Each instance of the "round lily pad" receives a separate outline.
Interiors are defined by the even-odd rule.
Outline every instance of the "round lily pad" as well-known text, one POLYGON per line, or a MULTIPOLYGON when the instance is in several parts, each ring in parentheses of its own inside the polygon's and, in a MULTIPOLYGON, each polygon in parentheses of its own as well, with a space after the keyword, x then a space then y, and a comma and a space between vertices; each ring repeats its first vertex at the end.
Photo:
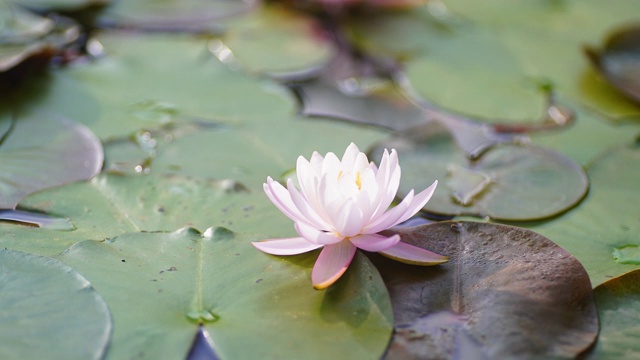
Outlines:
POLYGON ((373 146, 370 152, 372 158, 380 158, 385 148, 397 150, 403 171, 399 193, 402 197, 412 189, 418 191, 427 187, 437 179, 440 183, 433 197, 424 208, 425 211, 440 215, 468 215, 512 221, 536 220, 559 214, 577 204, 585 195, 589 187, 588 177, 582 168, 572 160, 556 152, 540 147, 528 145, 512 145, 495 147, 487 151, 475 161, 470 160, 456 144, 450 133, 437 123, 429 123, 394 136, 373 146))
POLYGON ((44 189, 76 181, 88 179, 99 173, 103 162, 103 149, 100 141, 91 131, 84 126, 65 118, 59 117, 50 113, 40 113, 36 112, 20 115, 17 119, 7 118, 0 118, 0 122, 15 122, 10 132, 6 132, 0 147, 0 209, 13 209, 22 198, 28 194, 44 189))
POLYGON ((460 359, 575 358, 595 341, 598 330, 598 319, 589 278, 584 268, 573 256, 543 236, 526 229, 496 224, 468 222, 441 222, 409 228, 396 229, 403 241, 448 256, 450 261, 437 267, 421 268, 398 263, 376 255, 371 255, 389 290, 394 311, 396 332, 386 356, 390 359, 460 359))
POLYGON ((106 304, 85 278, 66 265, 55 259, 5 249, 0 251, 0 287, 2 291, 0 298, 0 359, 102 359, 109 344, 113 324, 106 304))

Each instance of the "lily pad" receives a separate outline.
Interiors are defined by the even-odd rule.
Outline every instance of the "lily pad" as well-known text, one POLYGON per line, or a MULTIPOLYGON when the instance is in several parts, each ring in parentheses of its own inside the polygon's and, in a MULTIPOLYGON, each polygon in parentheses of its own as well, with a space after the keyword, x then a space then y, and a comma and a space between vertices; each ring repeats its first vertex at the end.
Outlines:
POLYGON ((101 143, 93 133, 85 127, 66 118, 59 117, 51 113, 36 113, 19 114, 17 119, 4 117, 3 122, 15 122, 13 129, 6 136, 0 147, 0 155, 2 159, 0 167, 0 209, 14 209, 18 202, 26 195, 40 190, 76 181, 89 179, 99 173, 103 163, 103 152, 101 143))
POLYGON ((602 154, 589 165, 587 169, 591 184, 591 189, 588 196, 579 206, 556 221, 530 225, 520 224, 534 230, 553 240, 571 253, 583 263, 589 274, 594 287, 613 277, 640 268, 640 259, 634 249, 640 246, 640 225, 638 221, 640 214, 637 204, 640 203, 640 196, 637 190, 640 182, 640 143, 612 148, 602 154))
POLYGON ((610 36, 602 50, 591 49, 587 48, 587 54, 594 65, 598 70, 609 82, 629 98, 640 104, 640 27, 631 27, 617 32, 610 36))
POLYGON ((603 283, 594 289, 595 300, 598 306, 598 311, 601 324, 600 334, 595 347, 586 358, 593 359, 636 358, 640 356, 640 347, 637 340, 640 335, 640 330, 637 326, 637 320, 640 315, 640 271, 636 270, 603 283))
POLYGON ((68 11, 74 11, 94 7, 103 6, 109 4, 112 0, 8 0, 14 3, 28 8, 40 11, 45 10, 68 11))
POLYGON ((98 25, 111 27, 138 28, 149 30, 201 30, 209 28, 213 25, 215 30, 215 23, 223 18, 241 13, 250 9, 257 3, 252 0, 242 0, 238 1, 228 0, 166 0, 162 1, 148 0, 129 1, 125 0, 114 0, 111 6, 106 9, 97 21, 98 25))
POLYGON ((578 203, 585 195, 589 187, 589 182, 585 173, 578 164, 558 153, 535 146, 500 146, 487 151, 477 160, 471 161, 456 145, 448 131, 436 122, 412 129, 375 145, 370 151, 372 158, 379 158, 385 148, 397 149, 403 170, 403 177, 398 196, 403 196, 413 189, 423 189, 435 180, 439 180, 440 184, 433 197, 423 210, 440 215, 469 215, 504 220, 535 220, 557 215, 578 203))
POLYGON ((210 333, 216 354, 222 358, 308 358, 327 359, 378 358, 384 351, 392 329, 391 310, 388 295, 376 270, 364 256, 359 255, 343 280, 327 292, 314 291, 310 284, 310 272, 315 253, 289 261, 262 254, 249 244, 255 237, 235 233, 223 228, 210 229, 202 235, 193 229, 186 228, 172 233, 139 233, 127 234, 102 242, 86 241, 69 248, 59 258, 83 273, 103 295, 112 309, 115 326, 109 357, 119 358, 137 354, 145 358, 185 358, 200 324, 210 333))
POLYGON ((330 58, 333 53, 333 46, 328 35, 323 31, 319 22, 314 18, 299 12, 295 12, 275 3, 271 3, 245 15, 225 22, 227 30, 221 38, 211 42, 209 46, 210 51, 222 61, 232 66, 240 66, 246 71, 275 75, 292 72, 306 71, 325 64, 330 58))
POLYGON ((372 257, 390 291, 394 311, 396 332, 385 358, 446 359, 550 358, 573 358, 585 351, 595 340, 598 332, 598 318, 589 279, 582 265, 567 252, 546 238, 529 230, 497 224, 466 222, 442 222, 411 228, 400 228, 395 230, 405 242, 432 250, 450 257, 449 262, 433 268, 412 268, 379 256, 372 257))
POLYGON ((112 329, 112 320, 106 304, 87 280, 71 268, 55 259, 4 249, 0 253, 0 285, 2 292, 0 299, 0 357, 6 359, 33 359, 44 358, 71 359, 102 359, 109 345, 112 329))

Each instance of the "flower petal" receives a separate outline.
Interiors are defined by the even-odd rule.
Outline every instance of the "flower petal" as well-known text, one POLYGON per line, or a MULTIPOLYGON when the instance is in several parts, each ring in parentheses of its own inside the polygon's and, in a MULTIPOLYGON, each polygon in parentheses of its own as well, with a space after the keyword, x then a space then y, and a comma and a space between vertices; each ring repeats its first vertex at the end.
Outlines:
POLYGON ((376 252, 388 249, 396 245, 400 240, 400 235, 397 234, 390 237, 388 237, 376 234, 366 234, 362 235, 359 235, 348 239, 357 247, 365 251, 376 252))
POLYGON ((342 276, 347 269, 355 254, 357 248, 349 241, 343 241, 336 244, 328 245, 324 247, 317 260, 312 271, 312 279, 313 287, 318 290, 325 289, 331 285, 342 276))
POLYGON ((358 156, 361 153, 358 147, 352 142, 347 148, 341 160, 341 165, 342 163, 343 170, 350 171, 351 171, 358 156))
POLYGON ((293 184, 293 182, 290 178, 287 182, 287 189, 289 193, 291 199, 293 203, 299 211, 305 218, 309 223, 318 229, 325 230, 330 230, 330 226, 321 216, 315 209, 313 204, 310 204, 307 200, 298 190, 293 184))
POLYGON ((357 205, 354 200, 348 199, 340 208, 338 211, 336 211, 332 220, 336 231, 341 235, 345 237, 351 237, 359 234, 364 225, 364 219, 362 210, 357 205))
POLYGON ((400 222, 396 221, 401 218, 406 212, 414 197, 413 190, 411 190, 399 204, 373 219, 363 228, 362 233, 370 234, 377 233, 381 231, 385 230, 400 222))
POLYGON ((344 239, 344 237, 340 237, 331 233, 321 231, 308 225, 304 223, 295 223, 295 227, 299 235, 306 239, 308 241, 315 244, 323 245, 334 244, 344 239))
POLYGON ((435 180, 433 184, 415 196, 409 205, 405 212, 396 223, 391 226, 393 226, 406 220, 410 218, 423 208, 432 196, 439 181, 435 180))
POLYGON ((267 183, 263 184, 264 192, 274 205, 286 216, 295 221, 302 221, 309 222, 309 220, 305 218, 292 201, 290 194, 281 184, 275 181, 270 177, 267 178, 267 183))
POLYGON ((252 242, 253 246, 266 253, 274 255, 294 255, 314 250, 323 246, 324 245, 312 243, 301 237, 294 237, 292 238, 273 239, 257 242, 252 242))
POLYGON ((416 246, 401 242, 398 242, 396 245, 378 253, 384 256, 407 264, 427 266, 432 265, 437 265, 448 261, 448 257, 441 255, 432 252, 416 246))

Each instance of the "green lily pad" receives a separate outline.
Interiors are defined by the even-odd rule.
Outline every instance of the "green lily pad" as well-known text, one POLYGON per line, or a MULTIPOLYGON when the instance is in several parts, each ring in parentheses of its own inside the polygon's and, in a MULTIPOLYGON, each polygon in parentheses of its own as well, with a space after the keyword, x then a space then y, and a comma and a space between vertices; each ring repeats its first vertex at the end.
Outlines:
POLYGON ((35 40, 48 34, 54 28, 54 21, 48 18, 36 15, 17 6, 15 6, 3 1, 0 5, 0 44, 4 45, 9 44, 19 44, 35 40))
POLYGON ((583 263, 589 274, 594 287, 613 277, 640 268, 640 261, 634 249, 640 245, 640 222, 640 211, 637 206, 640 200, 637 189, 640 182, 640 144, 636 143, 631 145, 613 148, 605 152, 590 164, 587 170, 591 183, 590 193, 580 206, 555 221, 533 225, 521 224, 534 230, 553 240, 571 253, 583 263))
POLYGON ((103 242, 85 241, 70 248, 58 257, 83 273, 105 297, 112 310, 115 326, 109 356, 115 359, 141 353, 144 358, 185 358, 200 324, 210 333, 216 354, 222 358, 310 358, 324 359, 328 356, 339 359, 378 358, 384 352, 392 330, 391 310, 388 295, 376 270, 364 256, 359 255, 348 271, 347 277, 326 293, 312 290, 309 277, 315 253, 297 257, 290 261, 266 255, 256 250, 250 243, 255 237, 238 234, 223 228, 210 229, 202 235, 193 229, 186 228, 172 233, 140 233, 126 234, 103 242))
POLYGON ((185 29, 198 30, 206 29, 223 18, 241 13, 250 9, 255 5, 255 1, 249 0, 234 1, 226 0, 166 0, 162 1, 148 0, 129 1, 125 0, 114 0, 111 6, 106 9, 97 21, 100 26, 114 26, 128 28, 138 28, 152 30, 181 30, 185 29))
POLYGON ((637 319, 640 314, 640 271, 636 270, 607 281, 594 289, 601 326, 599 337, 595 347, 586 358, 593 359, 635 358, 640 356, 640 347, 637 340, 640 335, 640 330, 637 326, 637 319))
POLYGON ((585 195, 589 187, 588 177, 578 164, 558 153, 535 146, 500 146, 487 151, 478 160, 472 161, 456 145, 448 131, 436 123, 431 123, 392 137, 375 145, 370 151, 372 159, 379 158, 385 148, 398 150, 404 175, 398 193, 402 197, 412 189, 420 191, 436 180, 440 181, 439 187, 423 210, 440 215, 469 215, 504 220, 535 220, 559 214, 577 204, 585 195))
POLYGON ((611 84, 617 88, 630 99, 640 103, 640 27, 633 27, 627 29, 621 30, 610 36, 602 50, 588 49, 587 52, 591 61, 598 70, 611 84))
POLYGON ((372 258, 389 289, 394 310, 396 332, 385 358, 456 359, 549 358, 574 358, 583 352, 595 341, 598 331, 598 318, 589 279, 582 265, 567 252, 546 238, 529 230, 502 225, 468 222, 441 222, 410 228, 396 229, 403 241, 449 256, 450 262, 431 268, 415 268, 377 256, 372 258))
POLYGON ((232 66, 240 66, 247 71, 275 75, 283 73, 305 71, 309 69, 313 69, 326 63, 333 53, 333 44, 329 41, 329 34, 324 34, 318 21, 311 17, 275 4, 268 4, 241 17, 235 18, 225 23, 228 29, 220 39, 212 41, 209 46, 209 50, 222 61, 232 66))
POLYGON ((0 357, 4 359, 33 359, 44 358, 71 359, 102 359, 107 351, 112 331, 112 321, 107 305, 87 280, 71 268, 57 260, 10 250, 4 249, 0 251, 0 285, 2 292, 0 299, 0 357))
POLYGON ((2 159, 0 167, 0 191, 1 195, 0 208, 5 209, 14 209, 18 202, 25 196, 31 193, 48 188, 76 181, 89 179, 99 173, 102 166, 103 158, 102 145, 95 135, 87 128, 79 124, 51 113, 28 113, 19 115, 16 119, 4 117, 3 122, 15 122, 14 128, 6 136, 0 147, 0 155, 2 159))
POLYGON ((110 3, 112 0, 10 0, 11 2, 31 9, 42 10, 72 11, 95 7, 104 6, 110 3))

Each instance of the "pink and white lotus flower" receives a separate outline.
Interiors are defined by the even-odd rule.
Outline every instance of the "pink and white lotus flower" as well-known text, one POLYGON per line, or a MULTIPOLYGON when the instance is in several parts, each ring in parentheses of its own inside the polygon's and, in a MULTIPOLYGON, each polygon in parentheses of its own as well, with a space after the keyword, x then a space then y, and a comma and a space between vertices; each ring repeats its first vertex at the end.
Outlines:
POLYGON ((313 153, 310 162, 300 155, 297 162, 297 178, 300 190, 288 179, 286 188, 268 176, 263 190, 276 207, 292 220, 299 237, 273 239, 252 243, 255 247, 264 252, 275 255, 295 255, 323 247, 312 271, 312 282, 315 289, 325 289, 335 282, 346 271, 354 256, 357 248, 367 251, 376 252, 402 262, 419 265, 435 265, 448 261, 447 257, 401 242, 400 235, 385 236, 378 233, 394 226, 412 217, 429 201, 437 185, 437 181, 423 191, 415 195, 413 190, 395 207, 389 208, 396 195, 399 185, 401 173, 396 150, 385 151, 378 167, 368 161, 366 154, 362 153, 355 144, 350 143, 341 160, 331 151, 324 157, 317 152, 313 153))

